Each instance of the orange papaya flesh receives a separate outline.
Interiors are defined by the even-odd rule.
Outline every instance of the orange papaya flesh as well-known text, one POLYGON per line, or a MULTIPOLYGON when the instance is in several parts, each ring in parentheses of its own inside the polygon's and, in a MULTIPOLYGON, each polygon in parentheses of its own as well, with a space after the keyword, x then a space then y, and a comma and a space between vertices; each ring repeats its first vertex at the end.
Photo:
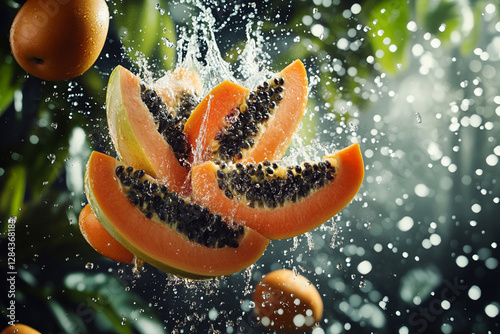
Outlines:
POLYGON ((251 91, 235 83, 229 81, 225 81, 218 85, 200 102, 186 122, 184 130, 187 140, 191 147, 191 153, 193 165, 205 161, 212 160, 214 147, 214 139, 222 130, 230 125, 231 117, 238 114, 238 106, 242 105, 250 92, 251 91))
POLYGON ((137 76, 121 66, 117 66, 113 71, 109 80, 106 97, 106 107, 108 126, 112 141, 119 158, 127 164, 146 171, 150 175, 161 180, 178 193, 187 193, 185 181, 188 171, 185 165, 188 155, 189 149, 182 131, 190 110, 180 110, 187 105, 193 107, 197 102, 196 94, 201 87, 199 80, 196 75, 185 70, 170 73, 151 88, 146 87, 137 76), (175 115, 177 109, 181 114, 175 115), (185 85, 191 88, 184 90, 185 85), (165 103, 162 98, 170 104, 165 103))
POLYGON ((190 204, 188 199, 180 198, 148 176, 143 171, 126 168, 116 159, 101 153, 93 152, 88 161, 85 177, 85 190, 92 210, 105 229, 120 243, 138 257, 161 270, 186 278, 197 279, 229 275, 241 271, 255 262, 264 252, 270 240, 249 228, 223 222, 220 218, 197 206, 190 204), (146 195, 137 200, 133 191, 141 184, 144 188, 139 192, 146 195), (196 223, 193 227, 190 222, 196 223))
POLYGON ((212 160, 259 162, 266 160, 273 160, 281 158, 286 151, 296 130, 300 123, 306 107, 308 90, 307 74, 302 62, 296 60, 273 78, 269 79, 252 91, 233 83, 226 81, 215 87, 202 101, 192 113, 185 126, 185 133, 192 148, 194 164, 212 160))
POLYGON ((267 160, 276 160, 282 158, 289 146, 292 139, 302 120, 307 105, 308 89, 308 83, 306 70, 303 64, 300 60, 296 60, 281 71, 278 75, 279 78, 283 78, 284 82, 282 86, 284 90, 282 94, 282 99, 277 105, 276 109, 263 129, 256 140, 261 145, 255 145, 248 150, 243 157, 242 162, 252 162, 256 163, 267 160))
POLYGON ((79 218, 79 227, 82 234, 85 239, 98 253, 115 261, 127 264, 135 264, 135 256, 128 250, 124 247, 105 230, 92 211, 89 204, 87 204, 80 213, 79 218))
POLYGON ((285 167, 275 166, 271 163, 255 165, 252 173, 248 164, 237 164, 233 166, 208 162, 191 167, 192 194, 193 201, 226 219, 233 219, 271 239, 282 239, 296 236, 311 230, 322 224, 342 210, 354 197, 360 188, 364 174, 364 167, 359 144, 356 143, 322 159, 322 163, 311 162, 307 165, 285 167), (261 175, 257 172, 261 165, 261 175))

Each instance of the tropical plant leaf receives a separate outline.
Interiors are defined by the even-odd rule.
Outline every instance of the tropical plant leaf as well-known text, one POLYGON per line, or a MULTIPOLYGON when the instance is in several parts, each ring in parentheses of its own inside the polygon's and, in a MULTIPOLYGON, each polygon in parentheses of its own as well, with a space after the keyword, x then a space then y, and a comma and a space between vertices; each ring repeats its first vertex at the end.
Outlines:
MULTIPOLYGON (((9 216, 13 216, 18 214, 23 205, 26 188, 26 169, 24 165, 15 165, 10 168, 2 178, 7 178, 7 179, 3 187, 0 191, 0 213, 2 214, 0 221, 6 222, 9 216)), ((6 223, 3 228, 4 232, 8 228, 6 223)))
POLYGON ((0 117, 6 109, 10 106, 14 98, 15 91, 21 88, 24 81, 22 78, 17 81, 13 81, 14 75, 14 65, 11 60, 11 62, 4 62, 0 63, 0 73, 2 73, 0 76, 0 91, 2 92, 0 95, 0 117))
POLYGON ((165 69, 169 69, 175 65, 175 47, 172 47, 176 37, 175 32, 175 26, 172 20, 169 16, 164 14, 164 9, 160 8, 159 3, 155 0, 146 0, 141 2, 137 1, 125 1, 116 3, 117 13, 114 17, 116 27, 125 51, 130 60, 135 64, 143 64, 146 60, 150 65, 157 66, 159 63, 165 69))
POLYGON ((406 26, 409 19, 409 4, 403 0, 386 0, 377 2, 375 6, 369 10, 369 18, 368 20, 371 30, 368 34, 369 39, 377 62, 382 66, 383 70, 391 74, 395 73, 406 65, 407 61, 405 54, 406 49, 409 39, 409 32, 406 26))
POLYGON ((134 293, 130 291, 125 291, 123 284, 114 275, 101 273, 90 275, 76 272, 72 273, 65 277, 64 284, 67 291, 67 296, 75 302, 79 303, 78 308, 81 313, 87 313, 86 321, 96 318, 103 326, 106 322, 110 329, 118 330, 119 333, 133 333, 132 327, 141 333, 164 333, 163 329, 154 315, 144 311, 149 308, 144 301, 134 293), (134 319, 130 319, 132 314, 134 319))

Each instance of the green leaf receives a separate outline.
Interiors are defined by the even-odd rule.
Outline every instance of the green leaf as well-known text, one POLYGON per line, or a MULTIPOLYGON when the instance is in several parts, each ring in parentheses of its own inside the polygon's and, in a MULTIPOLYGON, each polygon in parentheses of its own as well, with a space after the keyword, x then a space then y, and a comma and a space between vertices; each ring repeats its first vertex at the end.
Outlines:
POLYGON ((371 30, 368 35, 376 60, 382 67, 382 69, 391 74, 395 74, 400 68, 406 65, 405 51, 409 40, 409 32, 406 26, 409 19, 409 6, 406 0, 386 0, 378 2, 370 11, 368 20, 371 30))
POLYGON ((0 221, 6 221, 8 217, 15 215, 18 213, 23 204, 26 186, 26 168, 22 165, 11 166, 11 168, 6 174, 7 180, 0 192, 0 211, 2 215, 0 221))
POLYGON ((136 1, 125 1, 116 3, 117 13, 114 17, 116 28, 129 58, 136 64, 140 64, 144 59, 151 63, 160 63, 169 68, 175 63, 175 48, 169 47, 169 41, 175 44, 175 26, 171 18, 167 15, 161 13, 156 0, 146 0, 142 2, 136 1))
POLYGON ((5 61, 0 63, 0 73, 3 73, 0 76, 0 92, 2 92, 0 95, 0 117, 5 110, 9 107, 13 100, 15 91, 21 87, 25 79, 17 78, 21 80, 13 80, 15 71, 13 62, 11 61, 9 62, 5 61))
POLYGON ((168 40, 161 40, 159 49, 160 53, 159 57, 163 60, 163 64, 165 69, 170 69, 175 68, 176 56, 176 50, 175 45, 171 44, 176 42, 177 38, 175 31, 175 25, 172 19, 164 16, 159 24, 162 28, 162 37, 168 40))
POLYGON ((452 45, 459 46, 462 53, 467 54, 471 52, 477 43, 480 32, 482 17, 484 6, 479 1, 473 9, 468 2, 459 2, 448 0, 424 0, 417 2, 416 8, 416 15, 418 23, 427 31, 438 37, 444 45, 448 46, 452 45))
POLYGON ((58 320, 59 326, 63 329, 65 333, 82 333, 86 333, 85 326, 81 318, 77 314, 73 312, 69 312, 62 307, 60 303, 55 300, 49 300, 48 304, 54 316, 58 320))
POLYGON ((444 23, 446 26, 446 30, 450 32, 457 26, 458 11, 457 6, 457 2, 445 0, 424 0, 416 2, 416 16, 418 21, 426 31, 436 35, 440 33, 440 28, 444 23))
POLYGON ((134 327, 141 333, 164 333, 163 329, 155 315, 144 311, 149 308, 145 302, 133 292, 126 291, 122 283, 118 278, 109 274, 99 273, 94 275, 90 275, 82 273, 71 273, 65 277, 64 282, 66 289, 65 295, 76 302, 79 302, 79 309, 83 312, 90 314, 91 311, 95 312, 96 318, 102 325, 114 328, 116 333, 132 333, 132 327, 134 327), (138 311, 141 309, 145 312, 138 311))
MULTIPOLYGON (((464 32, 464 42, 460 45, 460 50, 463 55, 467 55, 471 53, 476 46, 479 40, 481 32, 481 28, 482 24, 479 23, 483 20, 482 16, 484 7, 482 2, 477 2, 475 9, 470 8, 464 9, 461 11, 464 22, 466 19, 468 23, 465 27, 470 27, 470 30, 464 32), (471 25, 474 21, 476 23, 471 25)), ((468 29, 464 28, 463 30, 468 29)))

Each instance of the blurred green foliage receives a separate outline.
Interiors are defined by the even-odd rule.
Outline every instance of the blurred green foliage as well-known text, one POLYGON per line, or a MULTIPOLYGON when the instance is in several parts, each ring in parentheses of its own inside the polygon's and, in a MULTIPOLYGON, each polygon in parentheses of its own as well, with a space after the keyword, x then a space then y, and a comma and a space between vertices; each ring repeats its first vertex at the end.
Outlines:
MULTIPOLYGON (((80 235, 77 225, 77 218, 85 198, 77 177, 83 177, 83 168, 90 149, 111 150, 106 132, 104 106, 107 78, 114 65, 123 64, 133 67, 143 55, 157 72, 175 67, 176 51, 174 46, 178 32, 175 26, 189 23, 168 14, 178 3, 154 0, 134 1, 110 1, 111 25, 107 43, 99 60, 87 73, 71 81, 53 83, 39 80, 28 75, 19 67, 10 54, 8 35, 11 23, 22 1, 2 0, 0 4, 0 127, 0 219, 3 233, 7 228, 6 223, 10 216, 17 216, 16 243, 16 265, 19 272, 18 299, 25 307, 19 309, 19 318, 36 310, 31 318, 46 326, 47 331, 118 333, 162 333, 162 327, 151 309, 141 297, 126 291, 117 276, 106 272, 92 274, 83 271, 87 262, 109 266, 109 262, 91 249, 80 235), (70 145, 71 137, 83 129, 85 145, 70 145), (132 312, 136 321, 122 320, 132 312), (134 312, 143 308, 147 312, 134 312)), ((480 33, 478 25, 470 24, 469 20, 480 20, 480 1, 472 2, 477 7, 468 7, 466 3, 445 0, 409 2, 405 0, 362 1, 360 14, 349 14, 352 2, 335 1, 327 7, 304 0, 291 2, 275 0, 256 4, 258 13, 267 13, 262 28, 263 34, 273 40, 273 34, 283 29, 292 36, 284 36, 274 61, 282 64, 298 58, 306 62, 311 76, 317 81, 315 99, 310 103, 339 113, 334 107, 339 98, 361 107, 370 102, 355 90, 382 73, 392 75, 404 70, 411 41, 410 34, 406 26, 409 20, 415 20, 419 28, 447 41, 453 31, 458 31, 465 38, 459 49, 466 54, 472 50, 480 33), (311 32, 312 25, 320 25, 324 32, 320 37, 311 32), (347 46, 338 46, 341 38, 348 41, 347 46), (349 74, 350 67, 356 69, 355 74, 349 74), (440 31, 442 23, 448 28, 440 31)), ((233 33, 233 44, 221 46, 228 62, 246 40, 245 34, 233 33)), ((5 254, 5 234, 0 239, 0 247, 5 254)), ((0 265, 5 273, 6 261, 2 255, 0 265)), ((219 19, 230 22, 231 12, 219 19)), ((184 15, 189 16, 189 7, 183 7, 184 15)), ((1 300, 2 309, 7 301, 1 300)))

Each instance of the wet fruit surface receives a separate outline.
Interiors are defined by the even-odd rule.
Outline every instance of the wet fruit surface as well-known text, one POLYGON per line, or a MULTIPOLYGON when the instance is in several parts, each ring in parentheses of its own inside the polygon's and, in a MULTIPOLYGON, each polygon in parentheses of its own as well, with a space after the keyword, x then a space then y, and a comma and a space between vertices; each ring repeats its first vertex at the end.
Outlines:
MULTIPOLYGON (((305 69, 301 61, 295 61, 275 76, 268 79, 252 91, 229 81, 222 82, 200 101, 198 96, 202 86, 196 73, 181 69, 169 73, 155 83, 146 83, 120 65, 111 74, 107 90, 106 107, 110 136, 121 161, 95 151, 89 159, 85 179, 85 190, 92 212, 107 232, 129 251, 141 259, 165 271, 188 278, 204 278, 229 275, 247 268, 262 255, 271 239, 281 239, 297 236, 318 226, 334 216, 352 200, 361 185, 364 169, 359 145, 355 144, 319 161, 286 166, 274 160, 282 157, 302 119, 307 99, 307 78, 305 69)), ((97 250, 103 254, 107 251, 99 246, 97 250)))
POLYGON ((100 222, 113 237, 138 257, 164 271, 188 278, 204 278, 229 275, 247 268, 260 257, 267 247, 269 240, 250 228, 236 228, 209 215, 206 209, 197 208, 189 203, 188 199, 179 198, 175 193, 168 193, 168 189, 156 183, 142 171, 125 168, 116 159, 101 153, 93 152, 88 162, 85 180, 85 190, 93 211, 100 222), (138 199, 134 196, 130 196, 130 189, 136 189, 139 183, 134 182, 138 178, 142 180, 141 185, 150 189, 140 191, 144 196, 138 199), (197 226, 191 231, 187 224, 205 219, 205 214, 208 214, 203 226, 197 226), (226 232, 232 231, 226 242, 226 232), (158 195, 164 192, 164 200, 158 195), (224 239, 224 245, 219 243, 224 239), (128 177, 129 172, 133 177, 128 177), (161 210, 156 210, 157 205, 161 210), (190 232, 194 233, 191 237, 190 232))
POLYGON ((195 73, 182 69, 170 72, 149 88, 134 74, 119 65, 111 74, 107 88, 106 105, 108 128, 115 148, 120 159, 129 165, 146 171, 150 176, 160 179, 173 190, 177 192, 185 192, 187 173, 187 157, 190 149, 185 140, 183 132, 185 120, 191 112, 197 102, 199 92, 201 88, 200 80, 195 73))
POLYGON ((240 164, 231 165, 208 162, 194 166, 192 170, 192 186, 195 202, 225 217, 239 221, 271 239, 281 239, 296 236, 315 228, 334 216, 350 202, 360 188, 364 174, 363 161, 358 143, 324 158, 320 161, 291 166, 280 166, 275 162, 266 161, 258 164, 240 164))
POLYGON ((297 60, 286 67, 279 73, 259 85, 252 91, 228 81, 221 83, 216 87, 202 100, 186 123, 185 132, 192 149, 194 157, 194 165, 208 160, 241 161, 257 163, 266 160, 280 159, 288 147, 294 134, 302 119, 307 103, 307 88, 308 84, 306 72, 303 63, 297 60))
POLYGON ((102 49, 107 35, 109 24, 109 11, 106 2, 102 0, 47 1, 29 0, 21 7, 12 24, 10 34, 10 42, 12 53, 20 66, 31 75, 46 80, 65 80, 81 75, 95 63, 102 49))
POLYGON ((258 284, 253 295, 253 300, 255 304, 255 314, 261 326, 270 329, 281 332, 287 332, 304 331, 314 326, 314 324, 321 320, 323 312, 323 301, 316 287, 304 276, 297 274, 290 270, 279 269, 266 275, 258 284))

